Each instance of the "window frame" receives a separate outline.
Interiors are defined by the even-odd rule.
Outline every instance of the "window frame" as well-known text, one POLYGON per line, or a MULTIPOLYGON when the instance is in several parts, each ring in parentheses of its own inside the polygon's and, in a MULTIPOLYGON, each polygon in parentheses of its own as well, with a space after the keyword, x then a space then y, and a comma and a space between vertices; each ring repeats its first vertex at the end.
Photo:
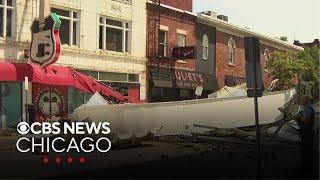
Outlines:
POLYGON ((178 37, 177 41, 178 39, 177 46, 180 47, 185 47, 187 42, 186 43, 187 39, 186 41, 187 37, 186 34, 178 33, 177 34, 177 39, 178 37), (184 37, 184 43, 183 41, 184 45, 181 46, 179 43, 180 41, 179 37, 181 36, 184 37))
POLYGON ((106 81, 113 82, 132 83, 141 83, 140 80, 140 74, 121 73, 115 72, 102 71, 98 70, 80 69, 79 69, 75 69, 78 71, 83 74, 85 74, 95 79, 100 82, 101 81, 108 82, 106 81), (102 78, 101 72, 102 74, 105 73, 111 75, 122 75, 126 76, 125 79, 126 80, 115 80, 111 78, 102 78), (134 76, 136 79, 136 81, 130 79, 130 76, 134 76), (96 77, 91 75, 96 74, 96 77))
POLYGON ((69 22, 69 40, 68 44, 62 44, 65 45, 74 46, 79 47, 80 45, 80 18, 81 18, 80 14, 81 14, 79 10, 71 9, 62 8, 53 6, 52 8, 51 6, 51 12, 53 12, 52 9, 56 9, 70 12, 68 17, 66 16, 57 14, 60 19, 64 20, 68 20, 69 22), (76 41, 74 45, 73 40, 74 42, 73 35, 73 28, 74 28, 73 24, 76 23, 76 37, 76 41), (77 18, 74 18, 73 14, 75 13, 77 14, 77 18))
POLYGON ((160 29, 159 31, 159 35, 160 37, 160 32, 164 32, 164 42, 163 43, 159 41, 159 45, 163 45, 164 47, 163 57, 166 57, 168 52, 167 53, 168 42, 168 38, 167 40, 168 35, 168 31, 166 30, 164 30, 160 29))
POLYGON ((270 52, 268 48, 265 48, 264 53, 264 70, 265 72, 269 72, 268 68, 269 64, 270 56, 270 52))
POLYGON ((236 66, 235 65, 235 57, 236 51, 235 53, 236 49, 236 44, 233 38, 234 37, 231 37, 228 42, 228 58, 227 56, 228 60, 228 65, 236 66))
POLYGON ((12 6, 6 5, 8 4, 7 1, 9 0, 3 0, 3 4, 0 4, 0 8, 3 9, 2 22, 2 34, 0 34, 0 38, 14 38, 15 32, 15 23, 16 5, 16 0, 12 0, 12 6), (11 33, 8 37, 7 32, 7 11, 10 10, 11 10, 12 13, 11 18, 11 33))
POLYGON ((204 60, 208 60, 209 54, 209 38, 207 34, 203 34, 202 41, 202 59, 204 60))
POLYGON ((99 15, 98 18, 98 27, 99 31, 98 36, 98 48, 99 50, 116 52, 121 53, 131 53, 132 47, 132 22, 118 19, 115 19, 110 17, 99 15), (107 33, 107 28, 111 28, 119 30, 123 31, 122 32, 122 51, 118 51, 108 50, 106 49, 107 33), (107 21, 107 19, 115 21, 118 21, 122 23, 122 26, 116 26, 107 24, 106 19, 107 21), (103 29, 102 34, 102 49, 100 49, 100 27, 104 28, 103 29), (126 37, 126 33, 128 32, 128 37, 126 37), (126 27, 126 24, 128 24, 128 27, 126 27), (101 19, 102 17, 102 21, 101 23, 101 19))

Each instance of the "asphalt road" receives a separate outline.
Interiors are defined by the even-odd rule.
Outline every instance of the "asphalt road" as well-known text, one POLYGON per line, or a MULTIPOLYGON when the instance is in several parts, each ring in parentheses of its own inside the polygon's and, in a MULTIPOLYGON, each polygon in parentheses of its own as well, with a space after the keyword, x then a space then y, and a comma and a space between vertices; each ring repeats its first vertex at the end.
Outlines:
MULTIPOLYGON (((36 155, 31 153, 23 154, 16 151, 15 147, 16 137, 9 138, 0 138, 0 178, 77 178, 86 178, 90 179, 99 178, 183 178, 257 178, 257 164, 254 146, 250 145, 238 145, 227 143, 222 144, 197 142, 155 142, 151 141, 143 143, 143 146, 114 150, 107 153, 98 153, 80 154, 76 153, 62 154, 56 154, 52 153, 40 155, 36 155), (77 161, 79 157, 85 157, 86 162, 82 164, 77 161), (60 157, 63 161, 58 164, 54 162, 56 157, 60 157), (73 157, 74 163, 67 163, 67 157, 73 157), (49 163, 43 163, 43 157, 49 157, 49 163)), ((263 147, 261 167, 261 172, 262 178, 300 178, 300 154, 296 144, 287 146, 271 146, 263 147)))

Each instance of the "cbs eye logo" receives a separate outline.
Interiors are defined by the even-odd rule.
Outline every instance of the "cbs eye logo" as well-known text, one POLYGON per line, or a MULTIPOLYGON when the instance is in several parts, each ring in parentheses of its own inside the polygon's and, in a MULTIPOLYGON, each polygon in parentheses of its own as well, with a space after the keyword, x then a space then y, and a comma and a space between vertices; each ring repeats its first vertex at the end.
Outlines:
POLYGON ((17 130, 19 134, 24 135, 28 134, 30 130, 30 127, 28 123, 26 122, 20 122, 17 127, 17 130))

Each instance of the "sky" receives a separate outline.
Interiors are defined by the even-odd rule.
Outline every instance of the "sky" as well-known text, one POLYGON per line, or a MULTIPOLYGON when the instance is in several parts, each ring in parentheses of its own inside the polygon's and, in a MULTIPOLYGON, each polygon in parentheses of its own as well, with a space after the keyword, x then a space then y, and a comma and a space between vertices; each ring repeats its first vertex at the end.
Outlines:
POLYGON ((197 13, 203 11, 211 10, 221 14, 228 15, 230 23, 244 27, 249 27, 251 30, 273 37, 287 36, 290 43, 295 39, 301 42, 311 42, 315 39, 320 37, 320 0, 193 0, 193 12, 197 13))

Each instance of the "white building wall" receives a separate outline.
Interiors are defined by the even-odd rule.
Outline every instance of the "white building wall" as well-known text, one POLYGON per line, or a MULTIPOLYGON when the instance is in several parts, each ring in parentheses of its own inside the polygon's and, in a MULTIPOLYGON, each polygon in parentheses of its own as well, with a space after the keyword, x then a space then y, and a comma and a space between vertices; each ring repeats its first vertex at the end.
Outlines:
MULTIPOLYGON (((62 45, 62 54, 57 64, 83 69, 104 71, 105 72, 113 72, 133 74, 139 74, 140 84, 140 98, 145 101, 146 85, 146 0, 132 0, 132 3, 125 3, 120 0, 52 0, 52 7, 67 9, 71 9, 80 11, 80 32, 78 36, 79 42, 79 47, 66 45, 62 45), (131 45, 131 53, 123 53, 99 50, 99 19, 100 15, 113 18, 132 22, 131 45)), ((30 27, 34 18, 38 17, 39 11, 39 0, 16 0, 16 4, 14 20, 14 37, 10 38, 0 38, 0 59, 8 59, 20 62, 26 61, 23 57, 23 50, 29 48, 31 37, 30 27)))

